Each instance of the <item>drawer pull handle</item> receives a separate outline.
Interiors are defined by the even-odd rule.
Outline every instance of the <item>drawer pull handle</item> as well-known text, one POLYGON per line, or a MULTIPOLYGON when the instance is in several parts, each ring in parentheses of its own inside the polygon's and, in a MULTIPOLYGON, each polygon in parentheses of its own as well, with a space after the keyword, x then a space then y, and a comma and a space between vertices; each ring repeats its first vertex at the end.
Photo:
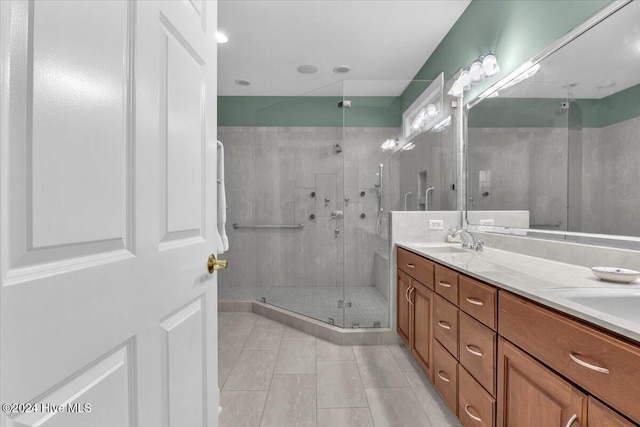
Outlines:
POLYGON ((408 286, 405 292, 405 299, 406 299, 408 303, 409 301, 410 303, 409 298, 408 294, 411 288, 411 286, 408 286))
POLYGON ((448 378, 444 375, 442 374, 447 374, 443 371, 439 371, 437 374, 439 378, 448 383, 450 382, 450 379, 448 378))
POLYGON ((587 368, 601 373, 608 374, 609 370, 605 368, 590 364, 578 358, 576 354, 574 352, 570 352, 569 355, 572 360, 576 363, 582 366, 587 368))
POLYGON ((438 321, 438 325, 442 328, 450 331, 451 327, 447 322, 442 321, 438 321))
POLYGON ((479 357, 483 357, 483 353, 476 347, 470 344, 467 344, 466 347, 467 351, 470 353, 479 357))
POLYGON ((568 421, 565 427, 571 427, 573 424, 577 419, 577 414, 574 414, 568 421))
POLYGON ((408 266, 406 267, 413 268, 411 269, 415 268, 415 265, 410 263, 406 265, 408 266))
POLYGON ((474 305, 483 306, 484 304, 481 300, 474 298, 470 297, 466 297, 466 300, 470 303, 474 305))
POLYGON ((412 299, 412 295, 416 289, 415 287, 411 287, 411 289, 409 293, 409 301, 411 305, 415 305, 415 301, 416 300, 412 299))
POLYGON ((451 288, 451 284, 447 283, 449 282, 444 282, 440 281, 438 283, 439 285, 447 288, 451 288))
POLYGON ((471 406, 467 404, 464 409, 468 416, 472 418, 474 420, 480 422, 482 422, 482 419, 479 417, 472 414, 469 410, 469 408, 473 408, 471 406))

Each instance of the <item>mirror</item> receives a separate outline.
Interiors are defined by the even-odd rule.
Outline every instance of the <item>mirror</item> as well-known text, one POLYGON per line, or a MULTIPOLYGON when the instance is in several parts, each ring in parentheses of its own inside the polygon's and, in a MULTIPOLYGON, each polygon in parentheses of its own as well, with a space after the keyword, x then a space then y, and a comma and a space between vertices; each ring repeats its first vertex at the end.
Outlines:
POLYGON ((447 94, 455 79, 445 82, 441 73, 436 82, 440 98, 437 104, 437 115, 430 119, 424 130, 415 131, 412 126, 419 111, 424 110, 426 105, 432 102, 430 91, 433 85, 426 89, 403 113, 403 137, 405 141, 403 148, 395 153, 392 165, 398 172, 398 211, 453 211, 458 209, 460 196, 458 190, 460 180, 459 173, 462 161, 460 148, 458 143, 459 139, 456 134, 456 120, 459 120, 452 105, 457 99, 447 94))
MULTIPOLYGON (((507 211, 528 215, 529 227, 525 234, 540 234, 578 240, 581 232, 595 235, 640 236, 640 186, 638 182, 640 161, 640 2, 616 2, 610 4, 574 31, 468 104, 467 119, 467 179, 466 198, 468 223, 478 225, 509 226, 508 215, 501 214, 499 218, 473 222, 474 211, 507 211)), ((606 244, 620 246, 609 236, 606 244)))

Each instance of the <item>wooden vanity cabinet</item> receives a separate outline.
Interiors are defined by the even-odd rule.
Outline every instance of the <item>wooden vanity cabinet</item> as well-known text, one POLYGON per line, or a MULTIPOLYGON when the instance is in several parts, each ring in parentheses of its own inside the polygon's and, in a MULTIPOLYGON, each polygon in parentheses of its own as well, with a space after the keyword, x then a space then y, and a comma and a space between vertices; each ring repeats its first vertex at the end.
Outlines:
POLYGON ((397 256, 398 260, 397 283, 397 329, 398 333, 419 364, 433 382, 432 366, 433 362, 433 308, 435 295, 432 289, 433 285, 433 275, 434 263, 398 247, 397 256), (430 285, 425 285, 423 281, 430 285))
POLYGON ((401 270, 397 270, 397 332, 408 348, 410 348, 410 334, 411 336, 410 324, 411 320, 410 315, 410 304, 408 295, 411 288, 411 277, 409 276, 401 270))
POLYGON ((529 300, 477 280, 398 247, 397 295, 398 333, 464 427, 639 427, 640 419, 640 345, 529 300))
POLYGON ((640 423, 640 348, 571 318, 509 293, 500 291, 499 300, 499 333, 531 355, 601 400, 625 414, 635 421, 640 423))
POLYGON ((451 355, 438 341, 434 341, 434 360, 433 364, 434 368, 433 382, 436 388, 442 396, 447 404, 454 413, 458 416, 458 376, 459 364, 456 358, 451 355))
POLYGON ((413 321, 411 323, 412 329, 410 351, 433 382, 432 362, 433 358, 433 326, 432 322, 433 316, 433 310, 434 292, 419 282, 413 281, 413 287, 414 291, 410 293, 411 308, 413 321))
POLYGON ((435 292, 442 296, 457 306, 458 304, 458 279, 459 275, 456 271, 440 265, 436 264, 434 268, 434 288, 435 292))
POLYGON ((499 338, 498 349, 498 403, 497 426, 502 427, 518 426, 523 427, 565 427, 573 416, 577 416, 574 426, 586 426, 588 402, 586 395, 579 391, 569 383, 503 338, 499 338))

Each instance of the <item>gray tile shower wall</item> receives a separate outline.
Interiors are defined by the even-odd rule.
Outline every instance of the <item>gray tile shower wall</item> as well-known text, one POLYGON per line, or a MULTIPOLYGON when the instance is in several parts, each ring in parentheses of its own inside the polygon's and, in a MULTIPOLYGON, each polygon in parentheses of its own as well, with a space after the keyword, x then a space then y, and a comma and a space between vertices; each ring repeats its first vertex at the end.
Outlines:
POLYGON ((622 235, 640 235, 640 223, 637 219, 637 207, 640 200, 640 186, 637 181, 640 158, 640 146, 637 142, 637 136, 640 132, 640 116, 601 128, 469 128, 468 195, 472 210, 530 210, 530 223, 538 228, 566 230, 568 224, 570 231, 622 235))
POLYGON ((640 161, 640 145, 637 138, 640 133, 640 116, 598 129, 583 128, 583 149, 582 224, 584 232, 640 236, 640 221, 638 221, 637 208, 640 201, 640 185, 638 185, 638 165, 640 161))
POLYGON ((567 222, 566 206, 567 192, 567 156, 568 132, 566 128, 468 128, 469 145, 468 160, 468 201, 470 210, 530 210, 530 223, 540 228, 565 229, 567 222))
POLYGON ((433 186, 434 188, 431 198, 430 210, 437 211, 456 210, 456 191, 450 187, 456 183, 456 147, 453 141, 453 129, 451 125, 440 132, 427 132, 418 137, 415 141, 416 147, 410 151, 400 152, 397 156, 402 168, 398 166, 399 181, 398 202, 399 210, 404 210, 404 196, 408 191, 413 195, 407 199, 407 210, 424 210, 426 188, 433 186), (426 181, 421 182, 420 174, 426 177, 426 181))
POLYGON ((386 262, 388 250, 388 211, 398 209, 398 185, 397 168, 389 167, 390 156, 378 148, 385 139, 399 135, 400 128, 278 127, 218 127, 218 137, 225 145, 225 162, 227 201, 227 229, 231 250, 226 254, 230 267, 220 278, 221 286, 342 286, 372 286, 387 282, 387 274, 381 279, 374 274, 386 271, 373 265, 376 260, 386 262), (376 234, 377 199, 376 184, 379 164, 383 164, 384 197, 383 232, 376 234), (234 224, 304 224, 303 230, 269 229, 232 229, 234 224), (345 219, 335 220, 330 217, 333 210, 344 210, 345 219), (335 144, 341 144, 342 153, 335 153, 335 144))

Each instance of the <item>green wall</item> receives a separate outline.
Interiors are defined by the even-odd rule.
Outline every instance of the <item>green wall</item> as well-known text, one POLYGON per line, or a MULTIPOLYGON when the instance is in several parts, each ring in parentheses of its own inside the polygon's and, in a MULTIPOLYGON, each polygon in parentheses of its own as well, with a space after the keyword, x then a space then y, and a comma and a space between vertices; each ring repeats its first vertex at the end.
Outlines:
POLYGON ((533 98, 501 98, 485 99, 469 111, 468 122, 468 127, 494 127, 498 128, 511 127, 573 127, 598 128, 607 126, 640 116, 640 84, 626 89, 601 99, 584 99, 570 100, 570 109, 568 114, 560 110, 560 103, 567 99, 533 98))
MULTIPOLYGON (((433 80, 440 72, 444 72, 445 81, 449 79, 460 69, 466 66, 480 55, 492 50, 496 56, 501 68, 500 74, 488 82, 475 86, 465 94, 465 99, 470 100, 512 71, 607 4, 610 0, 473 0, 417 74, 414 79, 433 80)), ((410 85, 402 94, 404 103, 410 103, 420 94, 419 90, 410 85)))
POLYGON ((344 98, 338 96, 334 97, 327 96, 317 97, 253 97, 245 96, 241 97, 222 96, 218 98, 218 126, 298 126, 321 127, 340 127, 344 126, 353 127, 400 127, 402 120, 402 111, 399 97, 348 97, 353 107, 346 109, 339 109, 336 104, 344 98))
MULTIPOLYGON (((609 0, 473 0, 415 77, 414 80, 432 80, 441 72, 445 73, 445 81, 480 55, 490 50, 496 54, 501 67, 500 76, 505 76, 545 47, 583 21, 606 4, 609 0)), ((331 97, 222 97, 218 98, 218 126, 343 126, 342 110, 333 109, 339 99, 331 97)), ((345 126, 400 126, 402 111, 415 100, 424 88, 424 82, 410 84, 399 99, 392 97, 366 97, 359 106, 354 97, 354 106, 346 114, 345 126)), ((469 100, 495 82, 495 78, 490 82, 475 87, 465 95, 469 100)))

